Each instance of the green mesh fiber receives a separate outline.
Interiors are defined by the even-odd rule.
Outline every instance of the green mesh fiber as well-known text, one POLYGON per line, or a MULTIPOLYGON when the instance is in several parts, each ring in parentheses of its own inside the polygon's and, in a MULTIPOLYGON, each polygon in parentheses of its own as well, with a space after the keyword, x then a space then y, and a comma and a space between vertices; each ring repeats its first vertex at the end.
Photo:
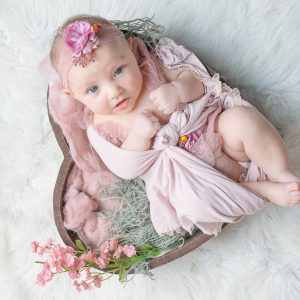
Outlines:
POLYGON ((139 38, 145 43, 149 50, 153 50, 154 49, 157 42, 157 39, 160 34, 164 31, 164 27, 160 25, 156 25, 152 20, 152 18, 146 18, 140 18, 132 20, 126 21, 113 20, 112 22, 117 28, 123 32, 126 38, 129 37, 137 37, 139 38))
POLYGON ((105 216, 109 218, 111 222, 110 230, 111 238, 118 238, 123 243, 137 245, 148 243, 163 249, 167 249, 171 246, 178 246, 184 242, 184 235, 175 232, 174 234, 161 236, 157 234, 152 224, 150 217, 150 204, 145 191, 145 185, 142 179, 138 178, 131 180, 120 180, 116 183, 110 186, 102 186, 100 189, 100 198, 105 201, 106 199, 117 198, 120 200, 116 211, 112 212, 108 212, 102 211, 98 213, 102 216, 105 216))

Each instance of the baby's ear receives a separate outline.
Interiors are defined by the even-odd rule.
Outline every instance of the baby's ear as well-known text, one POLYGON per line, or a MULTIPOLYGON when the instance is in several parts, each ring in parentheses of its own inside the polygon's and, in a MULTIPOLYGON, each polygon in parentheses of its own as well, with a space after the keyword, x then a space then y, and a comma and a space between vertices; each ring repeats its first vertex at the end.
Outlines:
POLYGON ((69 96, 73 96, 72 92, 70 92, 72 91, 67 88, 63 88, 63 93, 69 96))
POLYGON ((130 36, 127 40, 128 45, 131 50, 132 50, 133 38, 131 37, 130 36))

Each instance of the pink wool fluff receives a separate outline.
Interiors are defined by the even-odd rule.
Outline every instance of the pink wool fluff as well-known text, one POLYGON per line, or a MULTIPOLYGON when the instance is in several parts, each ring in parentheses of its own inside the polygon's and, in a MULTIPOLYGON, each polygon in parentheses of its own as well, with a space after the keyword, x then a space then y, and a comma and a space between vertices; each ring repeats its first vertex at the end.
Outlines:
POLYGON ((68 178, 67 187, 67 191, 64 197, 65 205, 63 210, 64 216, 64 226, 68 229, 77 231, 81 238, 93 248, 97 246, 99 242, 105 240, 108 234, 110 225, 109 219, 105 217, 99 217, 98 212, 104 209, 107 211, 115 209, 118 202, 117 198, 105 201, 99 200, 98 192, 100 184, 100 177, 98 173, 92 173, 84 172, 77 167, 74 166, 68 178))

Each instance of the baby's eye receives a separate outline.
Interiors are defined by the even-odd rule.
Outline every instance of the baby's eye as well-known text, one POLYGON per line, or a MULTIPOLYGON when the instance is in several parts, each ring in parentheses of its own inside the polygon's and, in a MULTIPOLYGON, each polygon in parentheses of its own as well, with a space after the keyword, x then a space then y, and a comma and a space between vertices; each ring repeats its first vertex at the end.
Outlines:
POLYGON ((115 70, 114 76, 118 76, 119 75, 124 71, 125 66, 123 65, 119 67, 115 70))
POLYGON ((86 91, 86 94, 93 94, 100 88, 97 86, 93 86, 89 87, 86 91))

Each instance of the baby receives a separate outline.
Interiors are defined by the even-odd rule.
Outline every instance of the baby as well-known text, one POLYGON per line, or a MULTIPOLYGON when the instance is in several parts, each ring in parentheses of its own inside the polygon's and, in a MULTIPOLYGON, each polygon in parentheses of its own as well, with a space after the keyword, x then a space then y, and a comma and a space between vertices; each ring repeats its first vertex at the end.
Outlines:
MULTIPOLYGON (((70 20, 65 24, 56 38, 51 51, 51 63, 61 78, 63 87, 63 92, 83 104, 92 114, 92 125, 101 127, 111 123, 121 135, 121 142, 118 146, 124 150, 137 151, 150 150, 153 144, 153 139, 162 126, 168 123, 173 112, 190 103, 205 96, 208 91, 202 79, 195 76, 192 68, 170 68, 157 56, 149 55, 155 62, 159 85, 151 88, 151 84, 146 82, 139 60, 139 54, 132 36, 126 39, 121 32, 105 19, 92 17, 84 17, 70 20)), ((214 109, 214 119, 212 125, 213 133, 219 135, 222 154, 215 161, 214 167, 232 179, 237 182, 243 170, 238 162, 245 162, 252 161, 261 168, 267 176, 268 180, 260 182, 240 182, 246 188, 254 191, 270 201, 282 206, 292 206, 298 204, 300 200, 300 178, 289 170, 287 154, 282 139, 274 127, 257 110, 250 106, 236 106, 224 109, 214 109)), ((178 146, 186 141, 186 135, 178 142, 178 146)), ((211 94, 206 109, 215 96, 211 94)), ((206 122, 210 122, 210 116, 206 122)))

